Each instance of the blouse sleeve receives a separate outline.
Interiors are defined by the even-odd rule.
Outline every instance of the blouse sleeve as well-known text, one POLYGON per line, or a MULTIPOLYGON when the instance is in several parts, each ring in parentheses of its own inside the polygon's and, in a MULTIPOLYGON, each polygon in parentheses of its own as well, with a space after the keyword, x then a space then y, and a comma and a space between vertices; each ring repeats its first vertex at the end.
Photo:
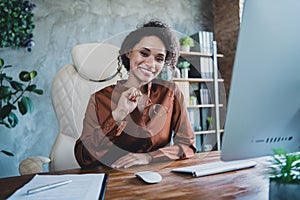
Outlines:
POLYGON ((174 100, 172 117, 171 122, 172 129, 174 130, 173 141, 174 144, 169 146, 164 147, 150 153, 154 161, 165 160, 172 160, 183 159, 193 157, 196 151, 194 144, 194 133, 192 128, 188 117, 187 110, 182 92, 175 83, 174 92, 174 100))
POLYGON ((107 117, 107 119, 103 125, 100 125, 95 111, 95 97, 93 94, 90 98, 86 111, 85 116, 83 123, 83 127, 82 134, 76 142, 74 150, 75 156, 77 161, 81 167, 86 168, 91 168, 102 164, 109 165, 114 161, 115 156, 109 156, 112 152, 116 155, 120 156, 124 154, 120 149, 115 148, 112 142, 116 136, 115 135, 117 131, 118 126, 112 117, 107 117))

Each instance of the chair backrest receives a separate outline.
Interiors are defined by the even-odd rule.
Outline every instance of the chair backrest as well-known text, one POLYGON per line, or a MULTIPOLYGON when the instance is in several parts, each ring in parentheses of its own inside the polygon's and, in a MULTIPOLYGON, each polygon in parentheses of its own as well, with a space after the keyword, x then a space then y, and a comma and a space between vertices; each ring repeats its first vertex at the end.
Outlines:
POLYGON ((119 48, 108 44, 91 43, 89 44, 83 44, 75 46, 72 50, 73 64, 67 64, 57 73, 54 79, 52 87, 52 95, 51 93, 53 107, 59 124, 59 132, 54 145, 52 149, 50 157, 51 161, 49 170, 52 171, 75 168, 79 167, 74 155, 74 146, 75 142, 81 134, 86 107, 91 94, 100 89, 106 86, 116 83, 117 80, 126 78, 127 74, 124 68, 120 69, 122 73, 117 73, 118 65, 118 59, 117 59, 119 48))

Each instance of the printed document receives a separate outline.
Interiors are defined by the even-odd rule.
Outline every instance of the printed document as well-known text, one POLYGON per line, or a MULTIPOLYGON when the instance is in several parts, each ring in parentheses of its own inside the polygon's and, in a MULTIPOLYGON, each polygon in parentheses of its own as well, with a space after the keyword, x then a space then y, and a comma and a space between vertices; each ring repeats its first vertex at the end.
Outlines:
POLYGON ((107 179, 107 175, 103 173, 98 174, 76 174, 54 175, 35 175, 32 180, 27 183, 7 199, 10 200, 17 200, 21 199, 24 200, 28 199, 33 200, 39 199, 56 200, 62 199, 65 200, 72 200, 76 199, 85 200, 93 200, 104 199, 100 195, 104 196, 106 187, 107 179), (63 185, 45 190, 32 194, 27 194, 27 191, 36 188, 47 185, 64 181, 67 181, 70 180, 68 184, 63 185))

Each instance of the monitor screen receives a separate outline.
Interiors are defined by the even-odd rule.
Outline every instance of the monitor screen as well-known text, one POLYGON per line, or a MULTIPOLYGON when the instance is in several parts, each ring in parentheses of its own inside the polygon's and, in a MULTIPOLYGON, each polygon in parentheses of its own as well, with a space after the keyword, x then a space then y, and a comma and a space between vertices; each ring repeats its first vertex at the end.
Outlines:
POLYGON ((233 71, 222 143, 221 159, 225 161, 231 160, 251 158, 260 156, 273 155, 273 149, 283 149, 289 152, 293 152, 300 151, 300 25, 299 21, 300 17, 300 1, 294 0, 246 0, 239 35, 233 71))

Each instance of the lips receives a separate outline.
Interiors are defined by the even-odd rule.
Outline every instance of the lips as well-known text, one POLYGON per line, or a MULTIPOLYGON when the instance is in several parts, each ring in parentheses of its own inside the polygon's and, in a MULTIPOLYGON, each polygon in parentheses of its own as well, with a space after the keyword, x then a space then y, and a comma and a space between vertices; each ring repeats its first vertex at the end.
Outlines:
POLYGON ((143 67, 139 67, 139 70, 146 76, 151 76, 155 74, 155 72, 149 69, 143 67))

